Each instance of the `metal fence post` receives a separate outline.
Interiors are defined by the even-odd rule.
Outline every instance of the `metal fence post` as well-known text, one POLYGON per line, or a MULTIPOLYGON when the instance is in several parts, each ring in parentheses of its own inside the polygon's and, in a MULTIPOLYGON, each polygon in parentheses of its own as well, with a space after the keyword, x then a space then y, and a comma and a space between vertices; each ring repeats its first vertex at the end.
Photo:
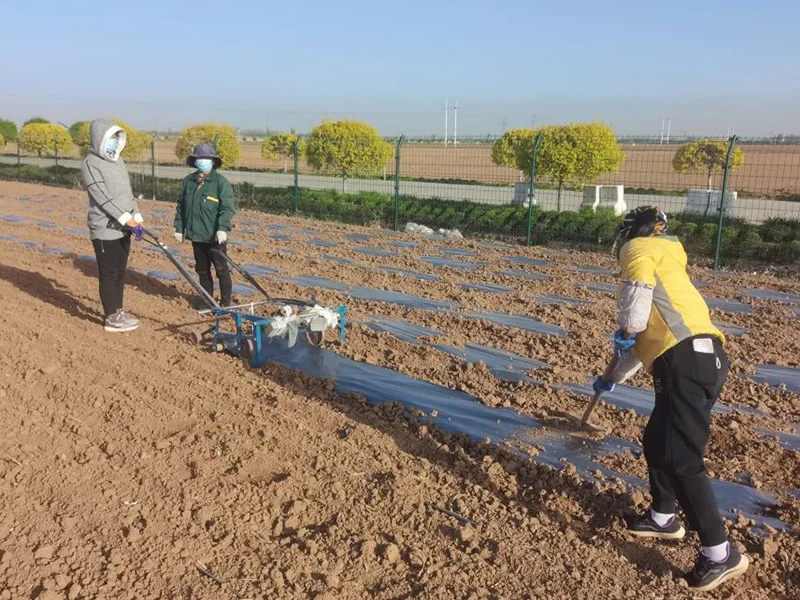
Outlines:
POLYGON ((152 197, 155 201, 157 194, 156 167, 156 156, 155 145, 157 134, 153 134, 151 141, 151 168, 152 190, 152 197))
POLYGON ((723 171, 721 194, 719 205, 719 214, 718 227, 714 260, 714 270, 719 269, 719 260, 723 230, 723 226, 725 209, 725 198, 728 186, 728 181, 730 170, 730 164, 737 137, 736 135, 732 135, 729 140, 723 171))
POLYGON ((530 181, 528 199, 529 206, 527 224, 527 238, 526 245, 531 245, 532 241, 532 234, 533 212, 535 193, 535 182, 537 166, 536 162, 538 150, 542 139, 543 133, 539 132, 535 138, 532 150, 530 170, 530 181))
POLYGON ((292 145, 293 161, 294 183, 294 211, 298 212, 299 210, 299 149, 300 139, 298 137, 292 145))
POLYGON ((401 135, 396 144, 395 161, 395 179, 393 209, 393 230, 398 232, 399 226, 399 209, 400 187, 401 159, 401 149, 405 139, 404 135, 401 135))

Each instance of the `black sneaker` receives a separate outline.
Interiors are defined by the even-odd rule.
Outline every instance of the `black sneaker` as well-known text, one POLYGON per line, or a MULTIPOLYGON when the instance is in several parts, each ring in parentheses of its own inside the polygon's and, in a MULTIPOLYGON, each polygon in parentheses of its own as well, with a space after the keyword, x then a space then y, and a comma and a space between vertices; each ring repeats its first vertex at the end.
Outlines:
POLYGON ((698 591, 711 591, 726 581, 743 573, 748 569, 749 563, 747 556, 740 553, 733 545, 729 543, 729 551, 727 559, 723 562, 712 561, 701 552, 692 571, 686 575, 686 580, 692 589, 698 591))
POLYGON ((684 538, 685 534, 685 530, 679 519, 675 515, 668 524, 663 527, 659 526, 652 518, 649 512, 646 514, 638 517, 637 520, 630 524, 627 529, 630 534, 638 537, 664 539, 665 540, 679 540, 684 538))

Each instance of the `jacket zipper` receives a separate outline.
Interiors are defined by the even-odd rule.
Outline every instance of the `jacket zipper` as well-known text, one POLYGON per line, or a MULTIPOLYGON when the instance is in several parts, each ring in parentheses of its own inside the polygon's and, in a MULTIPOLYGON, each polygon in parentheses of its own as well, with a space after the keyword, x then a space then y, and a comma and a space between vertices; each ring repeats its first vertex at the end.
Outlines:
MULTIPOLYGON (((201 181, 193 194, 192 201, 190 207, 190 217, 191 217, 190 221, 193 221, 194 207, 197 194, 205 183, 206 179, 204 178, 202 182, 201 181)), ((186 227, 184 227, 185 232, 186 227)))

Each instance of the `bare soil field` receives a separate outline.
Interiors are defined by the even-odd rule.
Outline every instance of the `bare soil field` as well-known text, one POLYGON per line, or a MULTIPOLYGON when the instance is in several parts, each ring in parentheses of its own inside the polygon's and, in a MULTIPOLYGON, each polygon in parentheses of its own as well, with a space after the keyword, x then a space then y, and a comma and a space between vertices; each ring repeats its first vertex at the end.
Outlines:
MULTIPOLYGON (((361 394, 341 393, 334 379, 315 379, 276 360, 254 370, 240 358, 190 344, 188 335, 208 323, 192 309, 198 301, 162 255, 137 242, 132 251, 125 307, 143 321, 138 331, 113 337, 101 327, 95 265, 85 225, 85 194, 79 191, 0 182, 0 291, 6 307, 0 318, 4 350, 0 357, 0 600, 76 598, 691 598, 680 574, 692 566, 698 538, 692 532, 681 545, 634 541, 624 534, 624 519, 649 505, 640 447, 651 381, 637 374, 629 398, 609 398, 594 417, 608 436, 576 435, 573 423, 588 401, 577 389, 607 364, 614 321, 614 263, 609 255, 406 236, 385 231, 241 211, 235 218, 229 254, 239 263, 258 265, 271 276, 261 281, 274 296, 315 297, 321 304, 349 306, 347 340, 325 344, 332 357, 395 373, 440 386, 434 396, 455 390, 476 400, 458 405, 451 418, 489 414, 534 424, 507 438, 474 439, 431 411, 402 408, 403 388, 393 402, 371 405, 361 394), (458 355, 481 348, 483 361, 458 355), (537 320, 506 320, 509 314, 537 320)), ((739 334, 727 338, 733 370, 713 423, 707 466, 722 492, 731 539, 753 560, 749 572, 707 598, 800 598, 800 445, 800 392, 753 379, 761 362, 798 368, 800 354, 799 281, 772 273, 716 273, 695 265, 690 270, 705 297, 739 302, 712 309, 713 319, 739 334), (753 288, 786 294, 783 299, 754 298, 753 288)), ((172 204, 141 201, 147 225, 171 242, 172 204)), ((241 301, 258 300, 243 286, 235 291, 241 301)))
MULTIPOLYGON (((402 176, 412 178, 473 181, 488 184, 511 185, 521 180, 521 173, 515 169, 493 165, 491 158, 491 144, 467 144, 445 147, 441 144, 423 143, 407 143, 402 150, 402 176)), ((771 145, 746 145, 741 147, 745 155, 745 164, 732 173, 729 187, 743 194, 761 196, 800 194, 800 146, 771 145)), ((624 144, 625 159, 619 172, 601 177, 594 183, 601 184, 622 184, 629 188, 640 188, 664 191, 682 191, 693 188, 706 189, 707 177, 703 174, 678 174, 672 167, 672 160, 678 147, 642 144, 624 144)), ((267 160, 261 157, 261 142, 242 141, 239 167, 258 170, 292 171, 292 159, 267 160)), ((159 139, 156 144, 156 159, 158 163, 173 164, 178 162, 174 152, 175 141, 159 139)), ((390 161, 385 170, 385 177, 394 176, 394 161, 390 161)), ((299 171, 306 174, 314 171, 302 160, 299 171)), ((12 144, 7 144, 5 153, 16 153, 16 147, 12 144)), ((714 181, 716 187, 721 186, 721 175, 716 175, 714 181)), ((73 151, 70 156, 77 157, 77 151, 73 151)))

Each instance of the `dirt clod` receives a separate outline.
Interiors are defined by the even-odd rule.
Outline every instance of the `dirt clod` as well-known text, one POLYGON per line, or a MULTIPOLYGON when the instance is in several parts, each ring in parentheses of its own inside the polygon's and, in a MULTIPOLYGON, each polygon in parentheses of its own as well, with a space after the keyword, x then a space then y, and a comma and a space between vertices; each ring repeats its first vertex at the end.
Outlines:
POLYGON ((384 546, 381 551, 381 555, 390 565, 398 561, 400 557, 400 550, 396 544, 391 543, 384 546))

